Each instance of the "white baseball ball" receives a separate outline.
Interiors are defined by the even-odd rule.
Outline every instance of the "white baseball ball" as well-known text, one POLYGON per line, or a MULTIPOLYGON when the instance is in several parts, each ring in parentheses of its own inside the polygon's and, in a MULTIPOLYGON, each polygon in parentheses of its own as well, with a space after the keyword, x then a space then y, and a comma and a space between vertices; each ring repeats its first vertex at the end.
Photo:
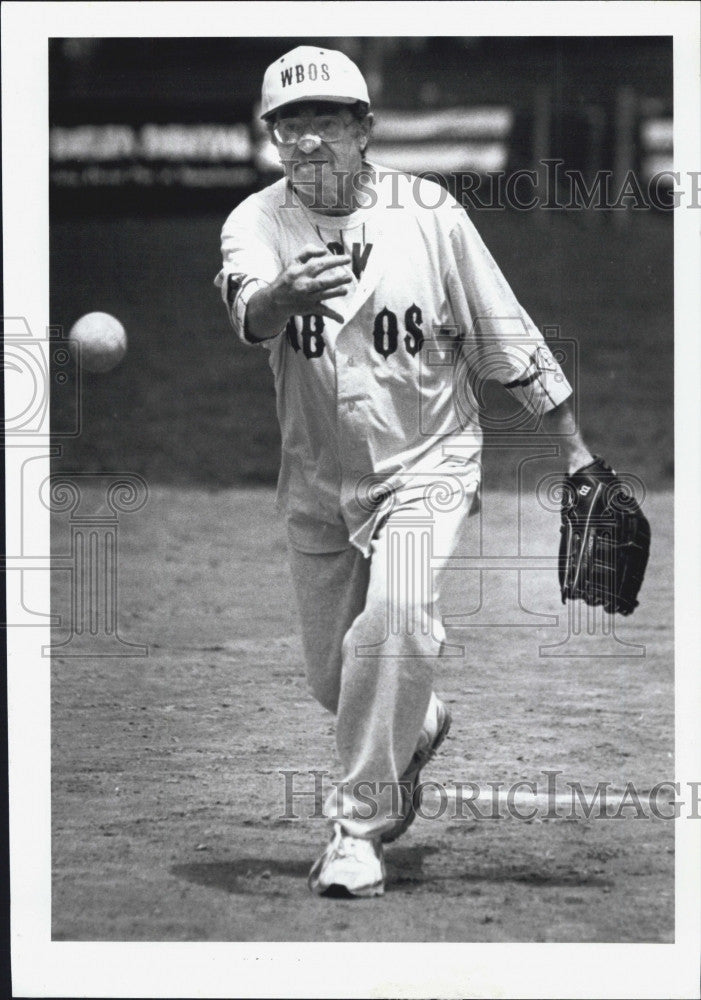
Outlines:
POLYGON ((77 351, 78 360, 84 369, 91 372, 102 373, 111 370, 122 360, 127 348, 126 332, 122 324, 112 315, 102 312, 92 312, 79 318, 70 330, 69 340, 77 351))

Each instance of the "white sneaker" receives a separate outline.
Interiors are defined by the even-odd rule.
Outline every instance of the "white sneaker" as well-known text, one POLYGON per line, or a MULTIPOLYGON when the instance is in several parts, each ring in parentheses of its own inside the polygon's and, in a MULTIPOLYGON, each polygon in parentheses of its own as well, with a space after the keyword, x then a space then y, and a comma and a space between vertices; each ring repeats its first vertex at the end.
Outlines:
POLYGON ((446 706, 438 701, 436 729, 433 733, 423 728, 412 759, 400 779, 400 790, 402 797, 402 816, 397 823, 381 836, 382 843, 390 843, 405 833, 415 819, 421 801, 422 789, 420 782, 421 771, 435 756, 437 751, 447 736, 451 726, 452 718, 446 706))
POLYGON ((332 895, 362 897, 380 896, 384 894, 385 869, 381 844, 379 839, 363 839, 353 837, 345 833, 339 823, 334 823, 331 839, 324 852, 312 867, 308 879, 308 884, 311 891, 319 895, 332 895))

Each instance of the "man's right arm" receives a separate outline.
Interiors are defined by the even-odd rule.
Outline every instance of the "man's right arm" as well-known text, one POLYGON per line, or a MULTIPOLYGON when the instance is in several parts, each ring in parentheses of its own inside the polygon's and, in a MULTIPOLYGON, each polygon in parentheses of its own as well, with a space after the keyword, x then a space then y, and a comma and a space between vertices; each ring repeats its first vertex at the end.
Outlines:
MULTIPOLYGON (((290 316, 314 314, 326 316, 342 323, 344 318, 325 303, 330 299, 347 295, 346 285, 352 281, 350 269, 351 258, 346 255, 334 255, 324 248, 308 244, 291 264, 284 268, 274 281, 256 288, 246 303, 244 318, 244 335, 249 341, 260 342, 273 338, 281 332, 290 316)), ((239 294, 245 294, 246 287, 244 283, 239 294)))

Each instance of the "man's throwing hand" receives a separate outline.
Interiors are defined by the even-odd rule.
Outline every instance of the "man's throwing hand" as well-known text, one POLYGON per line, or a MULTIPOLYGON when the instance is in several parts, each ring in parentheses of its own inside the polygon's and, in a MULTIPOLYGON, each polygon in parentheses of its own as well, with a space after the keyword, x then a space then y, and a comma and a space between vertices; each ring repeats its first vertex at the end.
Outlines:
POLYGON ((270 286, 270 294, 276 308, 290 315, 306 315, 313 314, 326 316, 340 323, 344 321, 343 316, 325 304, 327 300, 348 294, 346 287, 352 280, 350 269, 351 259, 349 255, 336 255, 326 249, 311 244, 305 246, 292 263, 287 266, 270 286))

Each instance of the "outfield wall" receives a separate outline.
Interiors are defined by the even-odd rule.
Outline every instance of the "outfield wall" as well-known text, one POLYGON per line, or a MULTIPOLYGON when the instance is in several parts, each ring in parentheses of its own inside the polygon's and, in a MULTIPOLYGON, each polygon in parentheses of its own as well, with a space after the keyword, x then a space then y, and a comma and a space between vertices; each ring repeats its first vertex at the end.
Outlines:
MULTIPOLYGON (((540 160, 555 157, 590 181, 599 171, 634 172, 644 179, 671 166, 672 49, 666 38, 379 38, 318 39, 344 49, 363 67, 376 103, 377 126, 372 149, 379 163, 414 172, 436 171, 440 175, 537 169, 540 160)), ((53 211, 170 210, 188 211, 229 205, 278 175, 277 157, 258 122, 259 85, 266 65, 301 39, 246 39, 53 39, 50 51, 50 176, 53 211)))

